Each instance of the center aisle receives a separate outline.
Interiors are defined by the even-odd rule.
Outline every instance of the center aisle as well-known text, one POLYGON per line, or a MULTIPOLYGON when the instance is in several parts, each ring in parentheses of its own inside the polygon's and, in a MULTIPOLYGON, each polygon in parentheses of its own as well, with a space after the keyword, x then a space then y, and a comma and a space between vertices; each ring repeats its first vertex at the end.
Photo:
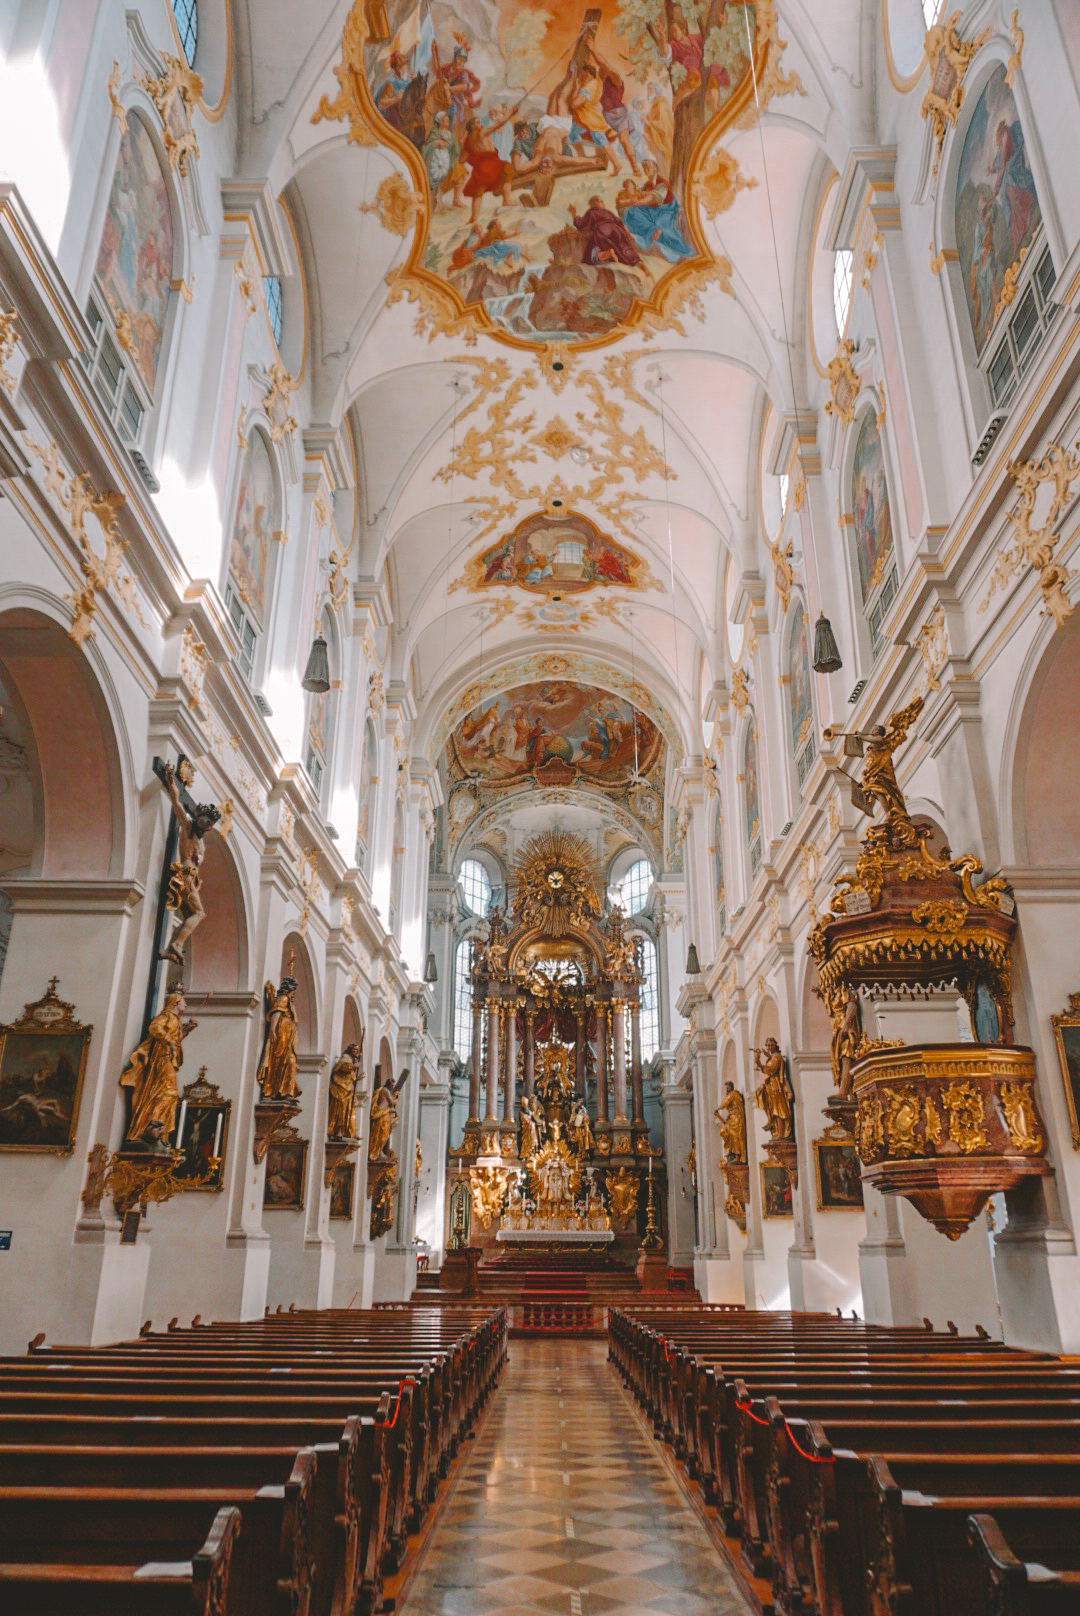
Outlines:
POLYGON ((749 1616, 750 1610, 705 1529, 634 1416, 632 1405, 607 1363, 604 1342, 561 1340, 512 1340, 510 1360, 477 1439, 463 1458, 458 1476, 420 1563, 399 1616, 553 1616, 635 1616, 749 1616))

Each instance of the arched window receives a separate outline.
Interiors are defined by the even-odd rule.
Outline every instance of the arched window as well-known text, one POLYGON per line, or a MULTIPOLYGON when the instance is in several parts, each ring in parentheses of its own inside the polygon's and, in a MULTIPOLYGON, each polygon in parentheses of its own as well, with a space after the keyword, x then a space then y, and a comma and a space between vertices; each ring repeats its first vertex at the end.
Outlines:
POLYGON ((936 21, 942 5, 942 0, 921 0, 922 10, 925 24, 928 30, 936 21))
POLYGON ((841 249, 836 251, 834 258, 833 279, 833 306, 838 334, 842 337, 846 331, 853 295, 854 271, 854 257, 852 249, 841 249))
POLYGON ((161 163, 149 130, 137 115, 131 112, 121 137, 86 315, 94 337, 93 348, 83 357, 94 385, 121 436, 131 445, 139 445, 145 416, 154 402, 173 276, 174 226, 171 203, 161 163))
POLYGON ((374 806, 375 788, 378 783, 377 758, 377 746, 374 729, 369 719, 365 726, 363 752, 359 788, 359 809, 355 860, 357 869, 365 871, 374 823, 374 806))
POLYGON ((172 0, 172 8, 183 51, 189 67, 194 67, 198 40, 198 11, 197 0, 172 0))
POLYGON ((798 601, 794 607, 788 645, 788 662, 789 740, 792 756, 796 764, 798 782, 801 787, 811 766, 815 753, 815 744, 807 619, 802 603, 798 601))
POLYGON ((473 992, 471 974, 475 950, 475 940, 468 937, 459 943, 455 952, 454 971, 454 1048, 460 1060, 467 1063, 471 1059, 472 1037, 472 1014, 473 992))
POLYGON ((475 915, 486 916, 491 899, 492 889, 488 872, 482 863, 475 859, 466 859, 461 865, 458 877, 465 906, 475 915))
POLYGON ((247 679, 253 678, 259 638, 268 626, 271 593, 272 541, 279 524, 275 475, 267 441, 260 431, 252 432, 241 467, 230 545, 226 600, 231 617, 241 641, 240 666, 247 679))
POLYGON ((723 843, 723 819, 721 811, 718 805, 714 819, 714 844, 713 849, 716 890, 717 918, 717 933, 722 937, 726 929, 726 890, 723 843))
POLYGON ((283 325, 283 306, 281 278, 272 274, 263 278, 264 294, 268 318, 275 343, 280 347, 283 325))
POLYGON ((851 494, 857 562, 863 603, 869 625, 872 653, 876 656, 882 648, 881 626, 897 587, 890 505, 882 441, 874 411, 866 411, 859 426, 853 462, 851 494))
POLYGON ((645 907, 654 878, 652 867, 648 859, 642 858, 631 865, 613 890, 616 901, 627 915, 637 914, 645 907))
POLYGON ((640 939, 642 952, 643 980, 640 992, 640 1022, 641 1054, 643 1063, 652 1060, 659 1050, 659 995, 658 964, 656 944, 651 938, 644 937, 640 939))
POLYGON ((778 475, 778 485, 780 501, 781 514, 782 518, 786 513, 790 482, 789 474, 785 472, 778 475))
POLYGON ((762 829, 758 748, 753 714, 751 711, 744 749, 743 784, 745 816, 745 832, 752 879, 756 874, 762 862, 762 829))
POLYGON ((997 64, 975 102, 960 155, 955 188, 955 230, 958 265, 978 357, 984 359, 994 404, 1008 403, 1038 349, 1050 321, 1055 274, 1049 249, 1045 246, 1041 211, 1016 100, 1006 78, 1006 66, 997 64))

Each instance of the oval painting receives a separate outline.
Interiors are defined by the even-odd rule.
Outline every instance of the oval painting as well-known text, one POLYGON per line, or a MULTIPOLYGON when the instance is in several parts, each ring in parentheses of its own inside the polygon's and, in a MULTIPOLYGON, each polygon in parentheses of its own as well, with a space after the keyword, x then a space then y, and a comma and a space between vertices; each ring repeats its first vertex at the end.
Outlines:
POLYGON ((447 743, 452 771, 459 777, 471 776, 489 784, 516 785, 531 777, 547 785, 571 784, 580 779, 605 788, 624 788, 638 775, 649 775, 662 761, 664 742, 654 723, 625 700, 605 690, 559 679, 520 686, 485 700, 462 719, 447 743))
POLYGON ((863 418, 856 444, 852 474, 852 494, 856 547, 862 597, 865 604, 882 579, 892 548, 891 514, 880 433, 874 415, 868 412, 863 418))

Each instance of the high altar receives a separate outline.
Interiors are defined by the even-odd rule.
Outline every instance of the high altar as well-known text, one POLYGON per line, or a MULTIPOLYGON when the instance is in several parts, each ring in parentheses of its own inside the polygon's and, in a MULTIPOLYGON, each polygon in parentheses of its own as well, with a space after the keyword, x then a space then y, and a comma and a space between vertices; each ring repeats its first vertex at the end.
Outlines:
POLYGON ((644 1111, 640 1029, 642 972, 639 952, 619 907, 603 910, 587 842, 554 830, 530 841, 518 861, 510 922, 499 908, 491 911, 488 940, 478 949, 473 968, 473 1027, 468 1120, 448 1186, 449 1246, 460 1250, 471 1222, 471 1244, 526 1242, 618 1244, 636 1248, 643 1232, 648 1249, 660 1249, 659 1208, 664 1156, 649 1140, 644 1111))

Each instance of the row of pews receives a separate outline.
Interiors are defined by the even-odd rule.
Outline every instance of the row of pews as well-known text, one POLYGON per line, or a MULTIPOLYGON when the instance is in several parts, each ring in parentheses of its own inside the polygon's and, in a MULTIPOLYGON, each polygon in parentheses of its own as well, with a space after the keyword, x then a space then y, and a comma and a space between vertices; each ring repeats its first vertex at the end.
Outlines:
POLYGON ((1080 1361, 1006 1349, 987 1338, 867 1325, 827 1315, 751 1312, 734 1309, 641 1307, 609 1314, 609 1358, 714 1509, 762 1603, 785 1616, 1076 1616, 1080 1613, 1080 1361))
POLYGON ((291 1312, 248 1323, 199 1324, 106 1348, 46 1347, 39 1337, 25 1359, 0 1359, 0 1611, 44 1616, 362 1616, 381 1608, 384 1576, 401 1570, 409 1534, 417 1530, 443 1476, 496 1381, 506 1357, 507 1323, 502 1309, 445 1306, 433 1309, 291 1312))

